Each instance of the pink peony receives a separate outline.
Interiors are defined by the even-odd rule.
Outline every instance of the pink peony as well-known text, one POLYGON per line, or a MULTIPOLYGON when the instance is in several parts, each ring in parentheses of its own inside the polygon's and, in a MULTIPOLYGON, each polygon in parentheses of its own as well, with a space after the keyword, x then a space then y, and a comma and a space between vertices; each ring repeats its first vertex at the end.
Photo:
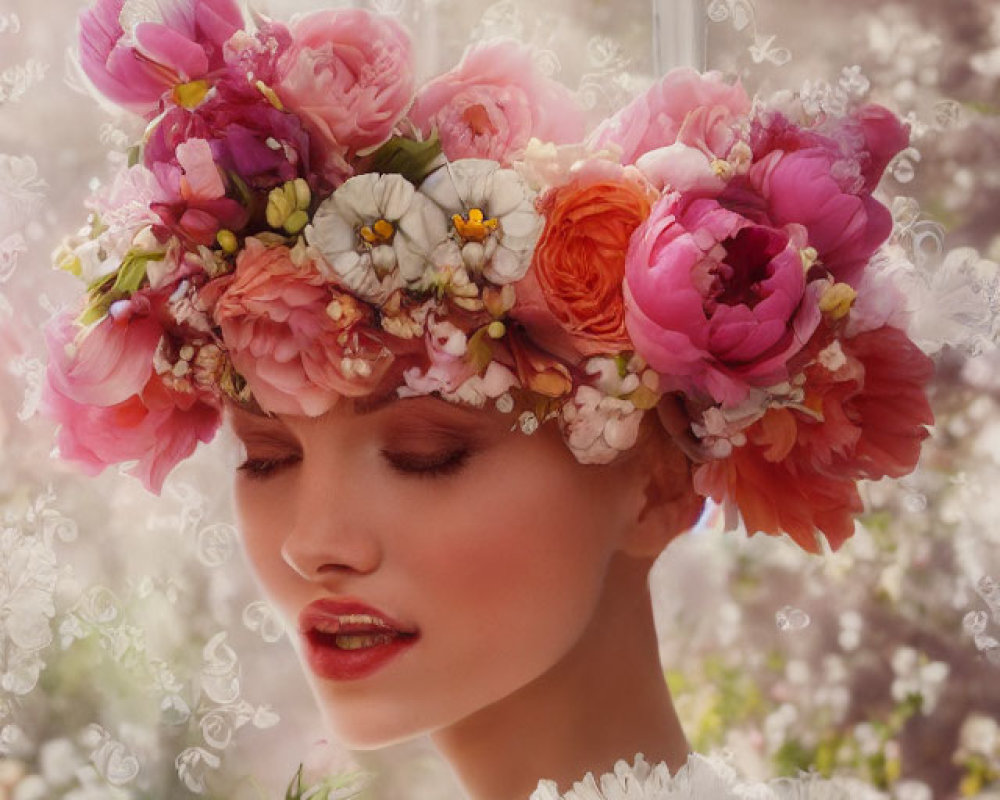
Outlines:
POLYGON ((123 31, 121 20, 125 0, 98 0, 92 8, 84 10, 80 16, 80 58, 82 68, 98 90, 111 100, 136 113, 148 117, 154 114, 163 95, 177 85, 202 78, 224 66, 223 45, 243 24, 242 15, 235 0, 152 0, 159 20, 152 14, 129 31, 123 31))
POLYGON ((163 332, 154 317, 136 315, 124 322, 107 317, 80 340, 79 329, 67 314, 55 318, 46 331, 50 359, 42 394, 42 413, 60 424, 58 443, 62 457, 80 464, 86 473, 94 476, 111 464, 138 461, 130 471, 142 480, 147 489, 158 494, 169 470, 192 453, 199 441, 210 441, 220 422, 220 409, 210 395, 170 392, 153 372, 153 356, 163 332))
POLYGON ((291 251, 284 246, 268 247, 251 237, 238 257, 235 273, 207 284, 201 297, 211 309, 235 368, 247 381, 257 402, 268 412, 318 416, 332 407, 340 395, 358 396, 370 393, 392 361, 392 354, 364 328, 370 313, 367 306, 333 288, 301 250, 291 251))
POLYGON ((376 146, 386 141, 411 102, 414 82, 410 61, 411 51, 407 33, 394 21, 357 8, 316 12, 294 21, 291 26, 292 43, 276 63, 275 88, 285 106, 303 118, 323 150, 322 170, 332 182, 338 183, 351 174, 346 161, 362 150, 376 146))
POLYGON ((675 193, 662 196, 646 221, 634 233, 626 260, 625 287, 625 316, 627 329, 638 353, 662 376, 664 390, 705 393, 726 406, 735 406, 745 399, 751 386, 764 387, 787 379, 786 362, 804 346, 820 320, 818 305, 806 283, 800 250, 804 245, 804 231, 794 225, 786 229, 757 224, 707 198, 693 199, 675 193))
POLYGON ((428 136, 434 128, 439 133, 445 155, 451 160, 466 158, 484 158, 507 165, 515 155, 523 150, 531 137, 559 144, 577 142, 584 134, 584 119, 582 110, 567 88, 541 74, 534 62, 532 48, 512 41, 503 41, 481 44, 468 50, 459 65, 425 85, 417 94, 409 118, 428 136))
MULTIPOLYGON (((590 136, 589 143, 595 151, 613 144, 622 149, 622 164, 633 164, 645 153, 672 145, 677 142, 688 115, 696 111, 706 115, 686 135, 685 145, 693 148, 703 142, 707 147, 724 149, 725 134, 734 120, 750 111, 750 101, 740 84, 730 86, 722 81, 721 72, 700 73, 690 68, 679 68, 671 71, 658 83, 598 127, 590 136)), ((717 152, 721 158, 726 154, 717 152)))
POLYGON ((726 191, 727 203, 756 206, 759 216, 778 226, 794 222, 806 226, 810 246, 816 249, 823 266, 835 279, 856 286, 869 259, 891 233, 892 221, 890 211, 871 195, 888 161, 907 144, 908 133, 900 121, 887 110, 869 105, 822 131, 800 128, 779 115, 755 122, 750 136, 754 160, 744 182, 736 182, 726 191))

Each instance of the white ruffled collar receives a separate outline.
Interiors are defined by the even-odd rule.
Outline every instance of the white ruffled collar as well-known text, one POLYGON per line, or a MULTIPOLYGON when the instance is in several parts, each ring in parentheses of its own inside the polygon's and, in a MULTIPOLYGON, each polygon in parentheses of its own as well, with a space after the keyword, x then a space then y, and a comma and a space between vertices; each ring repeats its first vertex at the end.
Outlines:
POLYGON ((542 780, 528 800, 689 800, 857 800, 884 800, 887 796, 862 783, 852 780, 827 780, 811 774, 803 774, 797 778, 779 778, 765 783, 744 781, 723 757, 690 754, 687 763, 672 776, 665 762, 650 766, 641 754, 637 754, 632 765, 623 759, 616 762, 613 771, 596 778, 590 772, 568 792, 560 795, 556 783, 550 780, 542 780))

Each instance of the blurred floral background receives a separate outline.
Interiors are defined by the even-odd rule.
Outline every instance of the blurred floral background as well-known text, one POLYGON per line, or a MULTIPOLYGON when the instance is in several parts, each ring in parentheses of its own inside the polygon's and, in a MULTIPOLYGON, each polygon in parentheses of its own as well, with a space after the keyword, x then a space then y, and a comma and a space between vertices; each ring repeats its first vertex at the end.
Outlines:
MULTIPOLYGON (((896 222, 891 247, 907 252, 914 266, 906 275, 915 338, 938 362, 934 401, 938 423, 919 470, 903 481, 866 486, 869 509, 842 551, 824 558, 809 557, 785 541, 723 531, 716 517, 669 548, 656 566, 653 585, 665 666, 691 744, 701 752, 724 749, 748 778, 809 771, 862 779, 898 800, 1000 796, 1000 492, 1000 353, 1000 6, 988 0, 882 2, 791 0, 594 0, 546 3, 379 0, 368 5, 403 18, 414 32, 422 76, 448 68, 473 38, 510 33, 541 46, 547 68, 578 89, 597 119, 646 86, 658 70, 684 60, 739 76, 751 92, 799 91, 812 104, 833 110, 861 93, 898 111, 911 123, 912 145, 891 163, 882 187, 896 222)), ((74 279, 51 268, 52 249, 86 221, 85 198, 106 176, 135 131, 85 93, 69 52, 75 40, 77 0, 0 0, 0 798, 267 798, 288 796, 347 797, 357 794, 359 772, 374 776, 363 797, 447 800, 461 796, 447 768, 421 740, 379 753, 348 754, 327 743, 290 646, 272 610, 261 599, 242 558, 228 495, 236 448, 223 437, 178 468, 159 499, 148 496, 135 480, 114 472, 89 480, 52 458, 52 427, 35 415, 43 365, 40 325, 77 292, 74 279)), ((252 8, 280 18, 334 4, 317 0, 260 0, 252 8)))

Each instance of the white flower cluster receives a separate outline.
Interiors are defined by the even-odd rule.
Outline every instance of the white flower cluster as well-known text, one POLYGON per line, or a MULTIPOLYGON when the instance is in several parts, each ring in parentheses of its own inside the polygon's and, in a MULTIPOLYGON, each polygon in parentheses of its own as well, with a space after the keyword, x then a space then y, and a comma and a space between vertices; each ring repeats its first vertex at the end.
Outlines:
POLYGON ((533 208, 534 193, 515 172, 487 159, 465 159, 452 162, 430 174, 418 189, 401 175, 368 173, 350 178, 320 205, 305 233, 307 241, 322 257, 319 264, 327 269, 329 278, 370 303, 382 305, 398 290, 448 295, 457 306, 477 311, 483 307, 477 286, 484 279, 499 287, 520 280, 526 273, 543 222, 533 208))
POLYGON ((811 774, 793 779, 776 779, 766 783, 744 781, 726 761, 719 757, 690 754, 686 763, 673 776, 664 762, 652 766, 638 753, 631 766, 624 760, 617 761, 613 771, 597 779, 590 773, 565 794, 560 794, 555 783, 549 780, 541 781, 529 800, 704 800, 708 798, 712 800, 884 800, 887 796, 854 780, 825 780, 811 774))
POLYGON ((578 386, 572 400, 563 405, 560 412, 559 422, 568 446, 580 462, 586 464, 607 464, 636 444, 644 410, 643 404, 637 405, 638 396, 657 394, 658 378, 637 355, 624 364, 613 358, 591 358, 585 366, 585 372, 593 377, 593 383, 578 386))

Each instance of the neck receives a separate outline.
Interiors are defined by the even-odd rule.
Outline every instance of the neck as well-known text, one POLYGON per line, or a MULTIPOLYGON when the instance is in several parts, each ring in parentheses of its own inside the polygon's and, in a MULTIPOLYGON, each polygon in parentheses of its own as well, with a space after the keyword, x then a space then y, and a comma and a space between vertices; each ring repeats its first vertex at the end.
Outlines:
POLYGON ((553 779, 564 793, 588 771, 597 775, 612 770, 615 761, 642 753, 651 764, 664 760, 673 772, 685 762, 689 749, 672 704, 660 664, 645 566, 631 559, 614 560, 610 571, 623 573, 620 580, 610 580, 608 593, 581 639, 552 669, 506 698, 432 735, 433 743, 450 763, 472 800, 527 800, 541 778, 553 779), (643 569, 642 580, 635 580, 635 569, 643 569))

